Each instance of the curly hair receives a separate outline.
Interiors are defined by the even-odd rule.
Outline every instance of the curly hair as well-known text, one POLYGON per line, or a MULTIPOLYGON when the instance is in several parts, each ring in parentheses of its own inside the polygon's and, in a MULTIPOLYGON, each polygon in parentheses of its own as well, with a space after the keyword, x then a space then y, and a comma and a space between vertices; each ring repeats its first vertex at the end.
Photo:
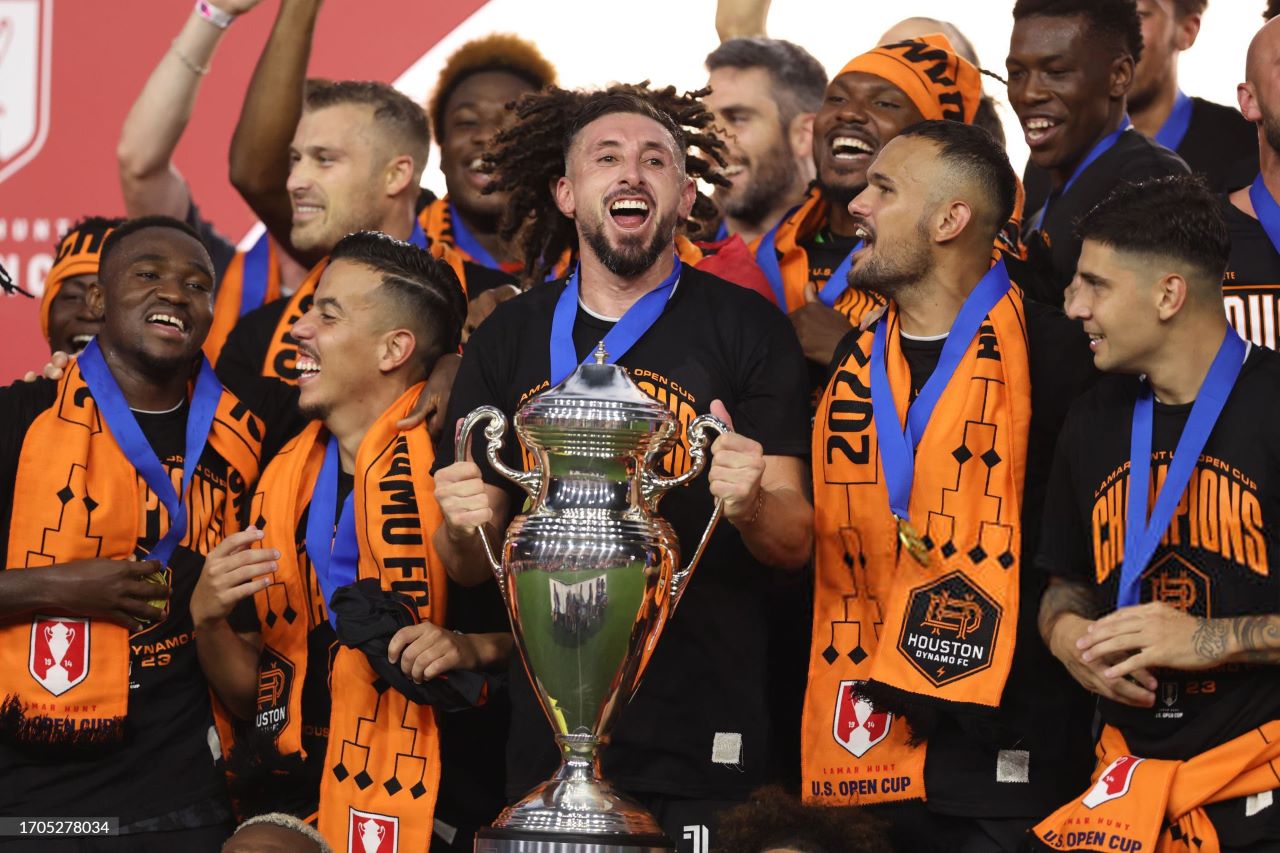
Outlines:
POLYGON ((768 786, 751 793, 749 801, 723 814, 720 819, 718 848, 739 853, 760 853, 777 848, 787 848, 808 853, 888 853, 891 849, 884 825, 868 811, 854 807, 836 807, 803 804, 779 786, 768 786))
POLYGON ((462 82, 475 74, 492 71, 506 72, 524 80, 536 91, 555 84, 557 80, 556 68, 533 43, 513 34, 494 33, 466 43, 449 56, 426 107, 436 139, 442 143, 445 135, 444 114, 449 98, 462 82))
MULTIPOLYGON (((720 186, 729 185, 719 170, 725 167, 725 143, 713 133, 714 116, 700 101, 708 89, 678 94, 673 86, 655 89, 646 81, 638 84, 616 84, 602 90, 587 91, 552 88, 524 96, 515 103, 515 123, 497 134, 483 160, 493 179, 485 192, 508 192, 508 203, 499 232, 503 240, 517 240, 524 262, 524 274, 529 281, 542 281, 565 251, 578 251, 578 239, 575 224, 557 209, 552 187, 566 172, 566 154, 580 131, 591 122, 611 113, 637 113, 654 119, 670 132, 678 150, 685 154, 685 173, 697 180, 720 186)), ((714 203, 699 191, 689 219, 697 223, 717 216, 714 203)))

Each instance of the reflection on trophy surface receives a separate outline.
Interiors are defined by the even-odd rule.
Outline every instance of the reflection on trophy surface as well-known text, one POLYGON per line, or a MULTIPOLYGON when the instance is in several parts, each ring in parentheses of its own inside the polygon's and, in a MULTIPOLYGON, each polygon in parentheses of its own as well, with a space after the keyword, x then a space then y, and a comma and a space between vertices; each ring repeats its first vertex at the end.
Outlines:
POLYGON ((583 364, 559 385, 528 401, 515 415, 515 430, 535 461, 528 472, 514 471, 498 458, 507 424, 505 416, 493 407, 478 408, 465 419, 457 439, 457 459, 466 458, 471 430, 485 420, 486 458, 494 469, 526 489, 532 500, 528 512, 513 519, 497 559, 486 538, 485 546, 507 606, 518 647, 563 755, 556 776, 504 811, 494 826, 477 835, 476 850, 487 853, 656 853, 675 849, 649 813, 600 778, 598 753, 619 713, 633 695, 665 623, 681 595, 721 512, 719 502, 688 566, 681 570, 679 541, 669 524, 654 513, 663 494, 698 477, 706 464, 707 427, 726 433, 729 429, 713 416, 700 416, 687 427, 691 467, 677 478, 655 474, 651 467, 678 437, 675 415, 636 386, 622 367, 608 364, 602 345, 593 363, 583 364))

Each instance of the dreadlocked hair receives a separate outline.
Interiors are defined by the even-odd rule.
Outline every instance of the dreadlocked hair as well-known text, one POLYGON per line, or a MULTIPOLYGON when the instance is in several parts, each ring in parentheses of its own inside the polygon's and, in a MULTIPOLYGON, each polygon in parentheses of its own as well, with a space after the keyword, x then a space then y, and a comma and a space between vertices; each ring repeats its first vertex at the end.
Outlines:
MULTIPOLYGON (((499 232, 503 240, 516 240, 524 261, 524 276, 531 282, 543 281, 565 251, 578 252, 578 238, 574 223, 560 212, 554 198, 554 183, 566 174, 566 158, 572 144, 585 125, 612 113, 634 113, 646 116, 661 124, 673 137, 687 174, 696 180, 720 186, 730 185, 720 172, 727 164, 725 143, 713 133, 714 115, 700 102, 710 89, 678 94, 674 86, 654 90, 646 81, 636 84, 618 84, 596 91, 567 90, 554 87, 522 96, 514 105, 515 123, 498 133, 484 156, 485 168, 494 178, 484 192, 508 192, 508 201, 499 232)), ((713 202, 699 190, 689 218, 682 226, 714 218, 718 214, 713 202)))

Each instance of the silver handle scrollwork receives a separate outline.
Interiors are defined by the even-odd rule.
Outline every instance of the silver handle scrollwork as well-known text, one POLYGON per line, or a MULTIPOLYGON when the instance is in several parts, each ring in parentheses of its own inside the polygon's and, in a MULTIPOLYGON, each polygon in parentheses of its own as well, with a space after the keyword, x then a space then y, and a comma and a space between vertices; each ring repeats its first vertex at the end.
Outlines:
MULTIPOLYGON (((507 417, 494 406, 483 406, 473 410, 463 421, 455 441, 455 459, 460 462, 470 459, 470 434, 481 421, 489 421, 483 430, 487 443, 485 454, 491 467, 500 474, 525 489, 532 497, 536 497, 542 476, 541 468, 537 466, 526 472, 516 471, 505 464, 498 455, 504 444, 503 437, 507 429, 507 417)), ((485 528, 482 524, 477 529, 487 558, 498 582, 499 589, 505 599, 507 594, 505 571, 488 538, 485 528)))
MULTIPOLYGON (((657 501, 670 489, 690 482, 701 474, 706 464, 709 441, 706 431, 709 427, 721 434, 729 434, 733 430, 720 419, 712 415, 706 414, 695 418, 687 427, 690 461, 689 469, 678 477, 662 477, 654 474, 647 468, 641 472, 641 483, 642 495, 650 508, 656 510, 657 501)), ((671 592, 671 608, 673 612, 678 605, 692 573, 696 567, 723 512, 723 499, 716 499, 710 520, 694 552, 685 567, 673 573, 671 592)))

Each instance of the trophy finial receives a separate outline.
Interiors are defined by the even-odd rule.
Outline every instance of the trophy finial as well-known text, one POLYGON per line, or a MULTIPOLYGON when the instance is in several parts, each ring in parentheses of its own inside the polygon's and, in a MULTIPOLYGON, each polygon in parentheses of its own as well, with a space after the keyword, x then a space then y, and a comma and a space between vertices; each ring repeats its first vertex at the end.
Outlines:
POLYGON ((605 349, 603 339, 598 344, 598 345, 594 353, 595 363, 601 365, 605 364, 607 362, 608 354, 605 349))

